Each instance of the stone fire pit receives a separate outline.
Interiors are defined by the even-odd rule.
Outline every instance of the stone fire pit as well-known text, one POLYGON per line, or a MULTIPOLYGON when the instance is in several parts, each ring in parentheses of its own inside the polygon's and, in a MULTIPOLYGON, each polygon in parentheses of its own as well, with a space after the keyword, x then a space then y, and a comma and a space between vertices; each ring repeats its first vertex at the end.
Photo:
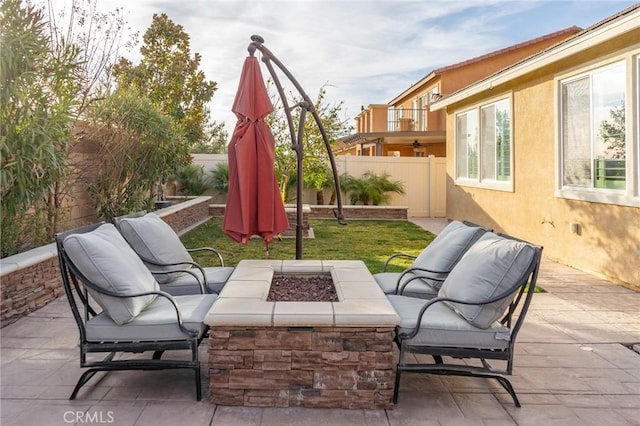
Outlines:
POLYGON ((391 408, 395 365, 392 352, 394 327, 399 323, 399 318, 362 261, 280 260, 244 260, 239 263, 205 321, 211 328, 209 354, 209 369, 212 402, 222 405, 287 407, 291 406, 366 409, 391 408), (296 275, 331 274, 339 298, 339 302, 276 302, 266 301, 274 273, 296 275))

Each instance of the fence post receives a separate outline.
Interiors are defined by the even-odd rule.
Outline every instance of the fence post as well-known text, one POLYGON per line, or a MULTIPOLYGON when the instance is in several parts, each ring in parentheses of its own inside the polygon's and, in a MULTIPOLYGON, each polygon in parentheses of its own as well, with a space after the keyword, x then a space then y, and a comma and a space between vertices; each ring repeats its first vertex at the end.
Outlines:
POLYGON ((428 195, 428 217, 434 217, 434 210, 436 191, 435 185, 437 181, 436 172, 436 157, 433 155, 429 155, 428 158, 429 160, 427 165, 428 167, 428 180, 427 187, 429 192, 428 195))

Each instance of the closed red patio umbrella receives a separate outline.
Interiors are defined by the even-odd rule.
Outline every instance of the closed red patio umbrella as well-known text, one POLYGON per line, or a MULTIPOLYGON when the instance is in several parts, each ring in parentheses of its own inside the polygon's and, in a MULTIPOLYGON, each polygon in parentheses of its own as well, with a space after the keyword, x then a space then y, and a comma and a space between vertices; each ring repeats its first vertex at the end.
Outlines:
POLYGON ((252 56, 245 59, 235 100, 232 109, 238 118, 228 149, 229 185, 223 223, 223 231, 233 240, 245 244, 252 235, 257 235, 263 238, 268 251, 268 246, 275 235, 289 228, 289 224, 275 176, 274 138, 264 119, 273 109, 262 76, 257 58, 252 56))

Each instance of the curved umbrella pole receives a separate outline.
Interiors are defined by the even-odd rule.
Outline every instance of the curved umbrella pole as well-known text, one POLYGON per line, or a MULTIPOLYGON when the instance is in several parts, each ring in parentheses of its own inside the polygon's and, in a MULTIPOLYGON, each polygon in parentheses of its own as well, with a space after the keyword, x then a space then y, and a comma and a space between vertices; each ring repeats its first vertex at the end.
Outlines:
POLYGON ((258 35, 252 35, 248 49, 250 56, 254 56, 256 49, 262 53, 262 60, 266 65, 273 80, 283 104, 292 142, 292 149, 296 152, 297 160, 297 169, 296 240, 296 259, 302 259, 302 244, 303 218, 302 205, 303 177, 302 172, 304 123, 307 111, 311 113, 320 131, 327 150, 333 175, 338 209, 333 211, 339 224, 346 225, 344 218, 341 193, 335 160, 324 128, 312 101, 295 78, 289 71, 273 54, 270 50, 263 45, 264 39, 258 35), (272 62, 282 71, 299 92, 303 99, 299 104, 289 107, 283 88, 273 66, 272 62), (291 111, 294 107, 301 107, 301 111, 297 136, 296 134, 291 111))

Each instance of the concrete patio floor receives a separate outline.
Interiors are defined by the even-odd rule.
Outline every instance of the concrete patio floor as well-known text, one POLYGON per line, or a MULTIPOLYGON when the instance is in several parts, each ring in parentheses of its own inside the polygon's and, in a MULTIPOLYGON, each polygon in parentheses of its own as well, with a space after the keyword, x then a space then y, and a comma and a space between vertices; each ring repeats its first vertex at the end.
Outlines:
MULTIPOLYGON (((568 267, 544 259, 538 283, 547 291, 535 295, 527 319, 518 339, 514 373, 511 379, 522 404, 521 408, 514 407, 511 399, 495 380, 411 374, 403 374, 399 402, 392 410, 348 410, 292 408, 248 408, 216 406, 209 402, 206 340, 201 347, 203 382, 203 401, 195 401, 192 373, 180 371, 99 373, 83 388, 75 402, 67 399, 80 374, 76 327, 64 297, 1 330, 0 407, 2 425, 67 425, 71 424, 162 425, 501 425, 640 425, 640 355, 627 346, 640 343, 640 294, 568 267)), ((440 224, 415 221, 421 225, 436 232, 440 224)))

